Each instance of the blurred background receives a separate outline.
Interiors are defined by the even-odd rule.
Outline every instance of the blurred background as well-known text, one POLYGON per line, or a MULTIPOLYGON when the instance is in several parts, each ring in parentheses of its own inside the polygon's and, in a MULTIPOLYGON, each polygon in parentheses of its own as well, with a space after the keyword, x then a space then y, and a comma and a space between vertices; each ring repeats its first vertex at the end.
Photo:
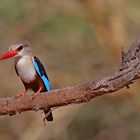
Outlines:
MULTIPOLYGON (((39 57, 43 63, 47 71, 53 89, 68 86, 103 77, 112 73, 117 69, 120 64, 120 51, 122 46, 126 52, 130 46, 139 35, 140 31, 140 0, 116 0, 118 1, 110 0, 45 0, 0 0, 0 56, 7 51, 10 44, 24 41, 28 42, 33 49, 35 55, 39 57)), ((82 140, 101 140, 105 139, 110 140, 139 140, 140 134, 139 132, 140 128, 140 97, 139 93, 140 89, 140 82, 136 81, 129 90, 125 89, 120 90, 117 94, 109 94, 95 99, 88 103, 84 103, 79 105, 72 105, 60 108, 54 111, 54 121, 44 126, 42 121, 43 117, 41 111, 35 112, 31 111, 9 117, 10 116, 0 116, 0 139, 7 140, 82 140)), ((13 96, 20 92, 24 88, 20 80, 16 75, 14 68, 14 59, 8 59, 10 60, 0 62, 0 90, 1 88, 0 96, 1 98, 13 96)))

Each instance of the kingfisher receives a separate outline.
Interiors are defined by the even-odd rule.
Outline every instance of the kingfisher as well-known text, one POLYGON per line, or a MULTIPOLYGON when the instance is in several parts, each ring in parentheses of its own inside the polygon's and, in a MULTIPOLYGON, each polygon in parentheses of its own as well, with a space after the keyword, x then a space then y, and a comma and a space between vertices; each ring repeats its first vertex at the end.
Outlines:
MULTIPOLYGON (((33 56, 32 51, 32 50, 28 45, 27 43, 22 43, 20 44, 16 44, 12 45, 9 47, 9 51, 7 53, 0 57, 0 60, 7 59, 13 57, 15 57, 15 69, 16 73, 20 78, 22 81, 25 88, 25 90, 15 96, 18 97, 23 96, 30 90, 32 90, 34 93, 32 99, 34 99, 39 93, 44 92, 49 92, 50 90, 50 84, 49 79, 44 68, 44 67, 40 61, 37 57, 33 56)), ((44 109, 45 117, 46 120, 49 121, 53 121, 53 117, 52 114, 51 109, 44 109)))

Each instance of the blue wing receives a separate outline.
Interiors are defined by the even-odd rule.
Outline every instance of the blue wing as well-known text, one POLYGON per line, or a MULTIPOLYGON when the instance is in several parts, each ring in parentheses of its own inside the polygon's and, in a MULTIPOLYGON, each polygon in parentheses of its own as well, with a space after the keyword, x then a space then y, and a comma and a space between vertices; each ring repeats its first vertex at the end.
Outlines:
POLYGON ((33 63, 35 68, 37 72, 41 78, 45 86, 47 91, 50 91, 50 85, 48 77, 44 68, 42 64, 38 58, 36 57, 34 57, 34 59, 33 63))

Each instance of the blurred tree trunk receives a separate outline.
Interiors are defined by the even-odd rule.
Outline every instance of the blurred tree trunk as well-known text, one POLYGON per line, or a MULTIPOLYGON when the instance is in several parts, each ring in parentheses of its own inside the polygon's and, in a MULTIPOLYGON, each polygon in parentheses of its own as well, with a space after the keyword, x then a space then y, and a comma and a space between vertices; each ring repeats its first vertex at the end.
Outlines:
POLYGON ((112 55, 113 57, 118 58, 120 50, 121 44, 122 46, 122 41, 125 41, 126 37, 125 19, 124 10, 123 12, 124 8, 125 5, 124 0, 119 0, 115 1, 109 0, 101 1, 103 0, 82 0, 83 3, 87 10, 88 10, 89 14, 87 19, 90 24, 92 27, 94 34, 95 36, 96 34, 97 39, 101 45, 102 46, 106 48, 112 55))

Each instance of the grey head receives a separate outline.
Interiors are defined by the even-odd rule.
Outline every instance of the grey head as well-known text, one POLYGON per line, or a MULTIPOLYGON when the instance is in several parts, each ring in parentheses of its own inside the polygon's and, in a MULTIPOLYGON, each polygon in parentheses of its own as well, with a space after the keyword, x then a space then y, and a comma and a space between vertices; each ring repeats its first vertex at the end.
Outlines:
POLYGON ((13 51, 11 50, 16 51, 17 51, 17 55, 14 57, 20 57, 28 55, 28 56, 32 56, 32 50, 28 45, 27 43, 21 43, 19 44, 14 44, 9 46, 9 51, 13 51))

